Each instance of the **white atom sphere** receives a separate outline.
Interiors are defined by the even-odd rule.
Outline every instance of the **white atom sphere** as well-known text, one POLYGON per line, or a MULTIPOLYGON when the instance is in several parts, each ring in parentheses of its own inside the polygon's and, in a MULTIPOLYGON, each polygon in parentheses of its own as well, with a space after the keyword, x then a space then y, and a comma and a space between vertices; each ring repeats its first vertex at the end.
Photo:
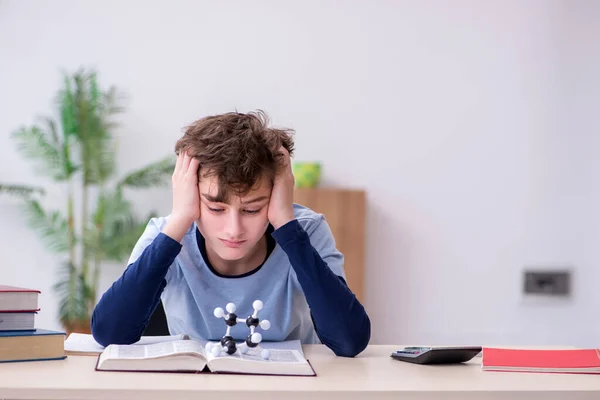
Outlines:
POLYGON ((214 311, 214 316, 218 318, 220 318, 224 317, 224 310, 220 307, 216 307, 214 311))
POLYGON ((213 356, 219 356, 221 352, 221 350, 220 346, 217 345, 212 347, 211 352, 213 356))
POLYGON ((259 300, 255 300, 253 303, 253 308, 256 310, 261 310, 263 307, 263 302, 259 300))
POLYGON ((262 349, 261 353, 261 357, 266 360, 270 358, 270 351, 267 349, 262 349))
POLYGON ((228 313, 234 313, 236 311, 236 307, 234 303, 229 303, 226 305, 226 309, 228 313))
POLYGON ((245 354, 248 352, 248 347, 246 346, 240 346, 239 349, 240 353, 245 354))
POLYGON ((269 329, 271 325, 269 320, 262 320, 260 323, 260 327, 264 330, 268 330, 269 329))
POLYGON ((213 345, 213 343, 212 342, 208 342, 207 344, 206 342, 205 348, 206 352, 210 353, 212 349, 213 345))
POLYGON ((260 343, 262 340, 262 335, 258 332, 254 332, 251 337, 251 341, 254 343, 260 343))

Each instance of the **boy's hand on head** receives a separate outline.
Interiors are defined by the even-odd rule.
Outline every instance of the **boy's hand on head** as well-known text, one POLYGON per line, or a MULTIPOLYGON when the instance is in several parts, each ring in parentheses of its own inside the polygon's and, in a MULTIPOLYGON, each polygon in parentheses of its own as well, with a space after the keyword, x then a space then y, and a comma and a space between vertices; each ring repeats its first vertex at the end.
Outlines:
POLYGON ((280 152, 284 158, 284 166, 274 179, 274 183, 268 207, 268 219, 275 229, 277 229, 294 219, 293 201, 295 180, 292 171, 289 152, 285 148, 281 147, 280 152))
POLYGON ((173 206, 170 219, 163 231, 167 235, 180 242, 181 240, 193 222, 200 218, 200 198, 198 186, 198 172, 199 164, 198 160, 188 155, 186 152, 182 151, 178 156, 174 172, 172 176, 173 198, 173 206))

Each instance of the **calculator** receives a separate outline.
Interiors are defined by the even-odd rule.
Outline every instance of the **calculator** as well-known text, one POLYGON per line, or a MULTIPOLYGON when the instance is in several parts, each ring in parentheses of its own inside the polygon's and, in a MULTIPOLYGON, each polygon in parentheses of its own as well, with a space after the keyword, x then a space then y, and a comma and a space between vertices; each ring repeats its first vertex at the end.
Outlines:
POLYGON ((482 351, 482 346, 466 346, 464 347, 408 347, 392 352, 391 357, 397 360, 418 364, 429 365, 452 364, 457 364, 466 362, 472 359, 482 351))

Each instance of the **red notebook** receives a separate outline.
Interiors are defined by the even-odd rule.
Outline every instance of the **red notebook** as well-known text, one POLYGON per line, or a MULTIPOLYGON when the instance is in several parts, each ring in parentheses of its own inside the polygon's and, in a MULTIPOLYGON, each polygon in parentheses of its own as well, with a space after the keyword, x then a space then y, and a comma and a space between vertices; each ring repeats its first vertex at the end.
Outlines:
POLYGON ((4 285, 0 285, 0 312, 34 312, 39 311, 38 302, 38 297, 41 292, 39 290, 17 287, 4 285))
POLYGON ((484 347, 482 351, 482 370, 487 371, 535 372, 566 373, 579 373, 596 374, 600 373, 600 349, 568 349, 546 350, 512 349, 492 348, 484 347))

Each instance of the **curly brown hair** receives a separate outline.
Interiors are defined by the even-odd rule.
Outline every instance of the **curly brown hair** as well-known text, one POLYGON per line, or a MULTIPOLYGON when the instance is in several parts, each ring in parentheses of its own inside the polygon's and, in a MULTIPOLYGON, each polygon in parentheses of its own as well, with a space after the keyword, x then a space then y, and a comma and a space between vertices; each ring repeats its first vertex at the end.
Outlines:
POLYGON ((184 130, 184 135, 177 142, 175 146, 175 153, 185 151, 199 161, 199 178, 217 176, 219 187, 217 198, 217 202, 227 202, 231 192, 243 196, 249 192, 265 177, 272 181, 283 165, 283 155, 280 151, 282 146, 292 157, 294 149, 293 136, 294 130, 287 128, 274 128, 269 126, 269 119, 265 111, 259 110, 254 112, 244 113, 232 112, 205 117, 194 122, 184 130))

